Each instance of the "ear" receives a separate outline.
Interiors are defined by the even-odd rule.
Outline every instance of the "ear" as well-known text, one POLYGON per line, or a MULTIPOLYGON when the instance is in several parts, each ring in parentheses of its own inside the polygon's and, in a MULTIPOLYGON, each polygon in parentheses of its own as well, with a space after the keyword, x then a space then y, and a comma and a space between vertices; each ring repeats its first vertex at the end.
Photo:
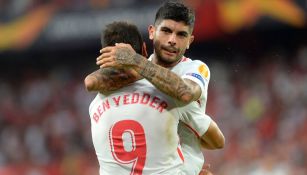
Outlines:
POLYGON ((147 43, 143 42, 142 49, 142 55, 147 58, 148 58, 147 47, 146 49, 146 44, 147 43))
POLYGON ((190 45, 194 40, 194 35, 191 35, 187 46, 187 48, 188 50, 190 45))
POLYGON ((149 39, 152 40, 153 40, 154 36, 155 28, 153 25, 151 25, 148 27, 149 39))

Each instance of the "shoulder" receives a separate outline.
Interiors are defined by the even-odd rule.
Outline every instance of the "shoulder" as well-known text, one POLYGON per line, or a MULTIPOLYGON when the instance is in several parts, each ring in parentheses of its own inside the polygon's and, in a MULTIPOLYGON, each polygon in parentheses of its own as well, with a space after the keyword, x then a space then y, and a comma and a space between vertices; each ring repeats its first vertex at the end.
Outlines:
POLYGON ((206 78, 210 78, 210 70, 208 66, 208 65, 203 62, 199 60, 195 60, 193 61, 194 63, 197 67, 198 72, 205 78, 208 79, 206 78))
POLYGON ((207 69, 209 69, 208 65, 202 61, 200 60, 191 60, 190 63, 192 65, 201 66, 207 69))
POLYGON ((95 105, 96 105, 97 101, 99 101, 100 97, 101 99, 103 95, 104 94, 98 93, 97 94, 90 104, 89 107, 89 111, 90 113, 95 105))
POLYGON ((197 73, 199 74, 206 79, 210 79, 210 70, 207 64, 200 60, 195 60, 189 59, 189 61, 182 62, 182 66, 186 69, 190 70, 194 70, 196 74, 197 73))
POLYGON ((205 63, 201 60, 194 59, 196 60, 194 60, 190 58, 184 57, 183 57, 181 61, 178 65, 187 66, 205 66, 208 70, 209 68, 206 63, 205 63))

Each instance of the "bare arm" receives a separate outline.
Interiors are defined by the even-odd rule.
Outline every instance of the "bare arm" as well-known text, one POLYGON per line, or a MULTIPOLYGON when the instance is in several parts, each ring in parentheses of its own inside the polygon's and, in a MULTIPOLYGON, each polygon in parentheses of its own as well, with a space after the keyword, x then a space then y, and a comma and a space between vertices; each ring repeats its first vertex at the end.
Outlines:
POLYGON ((118 70, 113 68, 101 68, 86 76, 86 77, 84 81, 85 87, 88 91, 98 91, 102 93, 103 93, 119 89, 130 83, 132 83, 135 79, 130 76, 122 70, 118 70))
POLYGON ((201 88, 195 83, 190 83, 193 81, 188 81, 183 79, 174 73, 170 70, 149 61, 144 57, 138 54, 132 49, 130 45, 123 44, 112 47, 107 47, 102 50, 102 54, 97 60, 97 64, 104 68, 107 67, 111 67, 132 68, 142 76, 152 83, 156 88, 169 95, 185 103, 197 100, 201 94, 201 88))
POLYGON ((212 120, 208 129, 205 134, 204 133, 201 137, 201 144, 203 148, 208 149, 220 149, 224 147, 225 143, 225 138, 223 134, 216 123, 212 120))
POLYGON ((153 84, 156 88, 169 95, 185 103, 188 103, 192 101, 195 101, 200 97, 201 93, 201 89, 198 84, 197 84, 190 80, 185 80, 180 77, 176 74, 174 73, 170 70, 158 65, 151 62, 146 59, 145 59, 139 55, 134 56, 137 57, 141 57, 139 58, 133 58, 136 59, 140 59, 141 63, 136 70, 137 72, 153 84))

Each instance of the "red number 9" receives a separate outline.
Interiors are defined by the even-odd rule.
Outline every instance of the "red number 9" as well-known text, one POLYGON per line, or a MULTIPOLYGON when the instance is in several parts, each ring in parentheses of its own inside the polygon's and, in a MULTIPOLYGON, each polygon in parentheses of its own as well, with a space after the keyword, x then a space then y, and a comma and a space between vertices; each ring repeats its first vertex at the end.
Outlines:
POLYGON ((141 124, 136 121, 132 120, 123 120, 114 124, 110 129, 109 135, 110 143, 112 154, 115 160, 121 164, 132 164, 131 175, 141 175, 145 164, 146 158, 146 149, 147 151, 146 144, 145 133, 143 128, 141 124))

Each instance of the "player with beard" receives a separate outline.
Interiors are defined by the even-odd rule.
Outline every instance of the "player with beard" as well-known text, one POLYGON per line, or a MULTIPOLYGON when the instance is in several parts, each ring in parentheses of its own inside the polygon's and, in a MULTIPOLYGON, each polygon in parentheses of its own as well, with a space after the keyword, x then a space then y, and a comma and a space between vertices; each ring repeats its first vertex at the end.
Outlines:
MULTIPOLYGON (((157 88, 163 92, 173 97, 183 104, 190 104, 183 107, 187 111, 194 111, 192 112, 183 114, 186 118, 190 118, 191 120, 180 123, 178 132, 181 138, 185 161, 184 173, 189 174, 197 174, 201 169, 204 159, 201 151, 201 147, 209 149, 213 149, 222 148, 224 144, 224 138, 222 133, 217 126, 215 122, 211 120, 205 113, 205 108, 207 97, 207 90, 210 77, 210 72, 207 66, 201 61, 189 59, 183 56, 186 50, 192 42, 194 38, 192 34, 194 23, 194 15, 192 11, 182 4, 178 3, 167 3, 158 10, 156 16, 155 23, 149 27, 149 37, 153 40, 154 46, 154 53, 149 60, 136 53, 128 44, 118 44, 113 47, 107 47, 102 50, 102 55, 97 59, 97 63, 104 69, 107 67, 114 67, 124 69, 134 70, 153 84, 157 88), (210 119, 210 126, 203 127, 201 124, 204 117, 210 119), (197 114, 202 114, 203 118, 197 118, 197 114)), ((103 85, 95 90, 106 91, 107 85, 103 85)), ((123 86, 116 83, 116 88, 123 86)))

